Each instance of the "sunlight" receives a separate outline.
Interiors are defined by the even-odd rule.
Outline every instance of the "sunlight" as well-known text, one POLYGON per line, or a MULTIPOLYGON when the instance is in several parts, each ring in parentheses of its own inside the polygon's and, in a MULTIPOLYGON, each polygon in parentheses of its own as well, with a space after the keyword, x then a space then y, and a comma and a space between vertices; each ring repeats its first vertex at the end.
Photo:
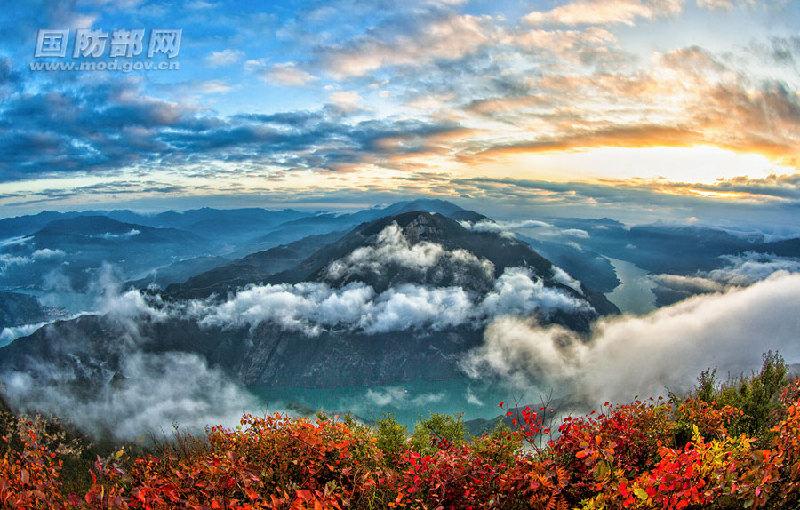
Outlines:
POLYGON ((673 182, 683 182, 712 184, 715 180, 744 176, 751 178, 763 178, 774 173, 796 173, 797 169, 779 165, 762 155, 753 153, 741 153, 713 146, 694 146, 690 147, 644 147, 638 148, 616 147, 603 147, 557 152, 530 154, 510 154, 495 158, 491 161, 473 168, 475 174, 488 173, 496 177, 528 178, 567 181, 594 179, 663 179, 673 182))

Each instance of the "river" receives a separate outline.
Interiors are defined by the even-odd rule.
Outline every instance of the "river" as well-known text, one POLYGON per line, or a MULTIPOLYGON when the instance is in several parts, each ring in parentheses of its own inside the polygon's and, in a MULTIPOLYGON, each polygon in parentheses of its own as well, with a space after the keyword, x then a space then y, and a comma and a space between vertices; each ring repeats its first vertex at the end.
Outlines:
POLYGON ((649 277, 649 273, 632 263, 618 259, 608 258, 612 265, 621 283, 612 291, 605 294, 607 298, 615 304, 623 313, 638 314, 643 314, 654 310, 656 298, 653 292, 654 284, 649 277))

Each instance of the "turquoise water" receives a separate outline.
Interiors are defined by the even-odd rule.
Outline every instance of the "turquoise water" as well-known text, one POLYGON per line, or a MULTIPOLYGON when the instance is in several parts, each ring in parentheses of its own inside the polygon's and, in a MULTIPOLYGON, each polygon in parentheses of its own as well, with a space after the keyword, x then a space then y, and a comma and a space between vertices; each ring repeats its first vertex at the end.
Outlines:
POLYGON ((390 413, 399 421, 409 426, 433 413, 462 414, 464 420, 479 418, 494 418, 502 413, 497 407, 499 402, 538 403, 540 395, 534 390, 524 391, 509 388, 501 383, 489 383, 465 379, 438 382, 424 381, 389 386, 355 387, 324 389, 292 388, 255 391, 269 409, 284 410, 303 415, 311 415, 319 409, 329 414, 343 414, 348 412, 364 422, 371 423, 390 413))
POLYGON ((615 304, 623 313, 642 314, 649 312, 655 309, 656 298, 653 292, 654 284, 649 277, 649 273, 632 263, 618 259, 609 259, 621 283, 611 292, 604 295, 615 304))

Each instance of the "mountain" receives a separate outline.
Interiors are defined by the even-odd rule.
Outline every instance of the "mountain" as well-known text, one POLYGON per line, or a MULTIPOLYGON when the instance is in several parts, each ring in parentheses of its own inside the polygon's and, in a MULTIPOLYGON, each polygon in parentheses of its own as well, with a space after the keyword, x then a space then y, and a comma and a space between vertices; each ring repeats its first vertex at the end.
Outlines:
POLYGON ((409 201, 398 202, 384 207, 376 207, 351 213, 322 213, 286 222, 276 229, 260 237, 255 237, 249 247, 262 245, 268 247, 292 242, 307 236, 325 234, 336 231, 348 230, 360 224, 382 218, 396 215, 406 212, 420 211, 440 214, 458 220, 478 221, 486 217, 472 211, 468 211, 450 202, 436 199, 418 199, 409 201))
MULTIPOLYGON (((289 221, 247 246, 260 243, 275 247, 252 253, 232 262, 193 276, 184 282, 171 285, 166 289, 166 295, 177 298, 204 298, 214 293, 223 294, 249 283, 275 282, 271 276, 294 268, 312 253, 344 236, 347 231, 357 225, 379 219, 416 211, 435 212, 456 220, 478 221, 486 217, 475 212, 465 210, 454 204, 443 200, 421 199, 396 203, 385 207, 379 207, 348 214, 319 214, 289 221)), ((359 238, 346 241, 343 246, 354 246, 364 240, 359 238)), ((292 277, 282 274, 277 280, 292 277)))
POLYGON ((0 292, 0 332, 5 328, 28 324, 43 322, 46 318, 46 314, 36 298, 25 294, 10 292, 0 292))
POLYGON ((601 292, 609 292, 619 285, 619 281, 612 265, 607 258, 594 251, 577 248, 570 244, 539 240, 524 236, 518 235, 519 239, 527 243, 536 251, 586 285, 590 289, 601 292))
POLYGON ((334 232, 329 234, 308 236, 298 241, 251 254, 241 259, 217 266, 190 277, 181 283, 173 283, 166 287, 164 295, 173 299, 205 298, 213 294, 224 295, 248 284, 264 283, 274 274, 288 269, 298 264, 307 256, 323 246, 336 240, 344 234, 340 232, 334 232))
POLYGON ((753 247, 752 251, 769 254, 773 254, 778 256, 800 258, 800 239, 796 238, 768 243, 760 243, 753 247))
POLYGON ((604 219, 560 219, 547 220, 560 229, 582 230, 586 234, 576 240, 581 247, 611 258, 621 259, 632 263, 654 274, 690 274, 719 268, 726 263, 720 256, 741 254, 749 251, 791 257, 800 257, 800 238, 774 242, 763 242, 763 236, 741 236, 722 229, 698 226, 650 225, 628 227, 614 220, 604 219))
POLYGON ((166 288, 167 286, 185 281, 193 276, 210 270, 217 267, 222 266, 229 262, 229 259, 218 256, 206 256, 183 259, 176 261, 168 265, 155 268, 147 271, 145 275, 137 279, 127 282, 124 286, 125 288, 132 287, 138 289, 146 289, 154 286, 160 289, 166 288))
MULTIPOLYGON (((411 244, 426 243, 435 243, 450 251, 460 249, 493 263, 496 273, 501 273, 508 266, 522 266, 532 268, 536 274, 547 278, 551 268, 551 263, 522 243, 513 239, 504 238, 491 233, 477 232, 466 229, 456 221, 441 214, 416 211, 386 217, 361 225, 336 242, 321 249, 293 268, 270 277, 272 283, 311 281, 327 281, 326 271, 333 262, 364 246, 374 245, 380 234, 388 227, 395 224, 401 228, 404 236, 411 244)), ((363 281, 378 291, 382 291, 392 286, 409 282, 440 286, 454 285, 453 277, 458 267, 434 267, 421 274, 417 271, 410 271, 391 265, 382 271, 347 274, 337 284, 344 284, 354 281, 363 281)), ((475 290, 484 283, 480 275, 473 275, 466 285, 475 290)))
POLYGON ((170 264, 175 260, 203 254, 207 244, 204 239, 192 233, 172 228, 160 228, 122 222, 103 216, 77 216, 69 218, 53 220, 29 235, 13 243, 0 247, 1 254, 7 262, 0 276, 0 284, 9 287, 21 287, 38 288, 45 284, 44 280, 58 278, 66 280, 61 285, 77 290, 85 289, 97 279, 101 267, 107 263, 112 264, 126 277, 141 273, 156 267, 170 264))
POLYGON ((202 242, 202 238, 188 232, 172 228, 158 228, 122 222, 103 216, 79 216, 75 218, 56 220, 49 223, 33 235, 33 240, 38 247, 55 248, 62 248, 69 243, 83 246, 95 244, 106 246, 118 243, 163 243, 180 245, 185 244, 198 244, 202 242))
POLYGON ((203 237, 223 239, 227 242, 251 238, 268 231, 283 223, 305 217, 314 214, 289 209, 279 210, 268 210, 259 208, 225 209, 202 208, 180 212, 169 211, 150 216, 143 220, 143 224, 165 228, 166 227, 176 228, 190 232, 203 237))
MULTIPOLYGON (((151 306, 164 308, 163 314, 137 316, 133 331, 130 321, 113 316, 85 316, 52 324, 0 350, 0 369, 33 371, 44 380, 55 374, 74 373, 73 381, 88 385, 113 380, 132 347, 150 353, 185 352, 196 353, 243 384, 260 392, 279 387, 327 387, 390 384, 420 380, 434 381, 463 377, 458 365, 463 353, 483 342, 483 322, 464 311, 462 319, 456 312, 463 303, 444 300, 440 313, 423 320, 442 321, 440 325, 416 327, 415 313, 425 313, 435 303, 427 301, 451 295, 502 310, 517 305, 505 301, 519 298, 513 282, 543 285, 530 296, 549 295, 568 305, 529 309, 540 321, 558 323, 584 332, 599 313, 617 311, 603 296, 561 279, 552 264, 524 243, 498 235, 464 228, 458 221, 437 213, 407 212, 359 225, 337 240, 324 245, 291 268, 268 276, 265 283, 277 285, 195 303, 188 308, 168 293, 166 302, 153 298, 151 306), (361 305, 349 301, 364 294, 376 300, 366 315, 348 319, 361 305), (375 322, 370 329, 359 322, 376 314, 390 325, 375 322), (331 297, 322 310, 309 303, 329 293, 331 297), (186 309, 204 309, 203 321, 187 313, 186 309), (314 327, 304 321, 325 319, 328 326, 314 327), (242 320, 261 312, 274 319, 242 320), (578 305, 585 298, 593 307, 578 305), (497 294, 508 287, 510 295, 497 294), (50 364, 44 373, 38 368, 50 364), (240 311, 237 299, 244 300, 240 311)), ((241 276, 243 284, 249 280, 246 271, 254 270, 259 278, 304 252, 300 244, 258 254, 229 266, 217 280, 206 274, 209 284, 239 285, 225 278, 241 276)))

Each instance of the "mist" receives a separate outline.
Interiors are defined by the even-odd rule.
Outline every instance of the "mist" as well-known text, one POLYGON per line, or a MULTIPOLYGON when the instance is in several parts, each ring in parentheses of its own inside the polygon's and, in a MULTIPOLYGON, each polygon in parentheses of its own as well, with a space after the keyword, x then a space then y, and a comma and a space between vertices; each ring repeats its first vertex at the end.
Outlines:
POLYGON ((486 328, 484 344, 468 353, 461 362, 462 369, 473 378, 497 376, 521 387, 537 387, 543 390, 550 389, 591 405, 606 401, 627 401, 640 397, 663 395, 668 391, 682 392, 689 389, 702 369, 715 368, 721 373, 735 376, 755 370, 760 366, 762 353, 770 350, 779 351, 789 362, 800 361, 800 275, 779 273, 753 285, 694 297, 643 316, 623 316, 602 318, 595 322, 589 335, 585 337, 559 326, 541 326, 532 320, 516 317, 500 317, 486 328))

